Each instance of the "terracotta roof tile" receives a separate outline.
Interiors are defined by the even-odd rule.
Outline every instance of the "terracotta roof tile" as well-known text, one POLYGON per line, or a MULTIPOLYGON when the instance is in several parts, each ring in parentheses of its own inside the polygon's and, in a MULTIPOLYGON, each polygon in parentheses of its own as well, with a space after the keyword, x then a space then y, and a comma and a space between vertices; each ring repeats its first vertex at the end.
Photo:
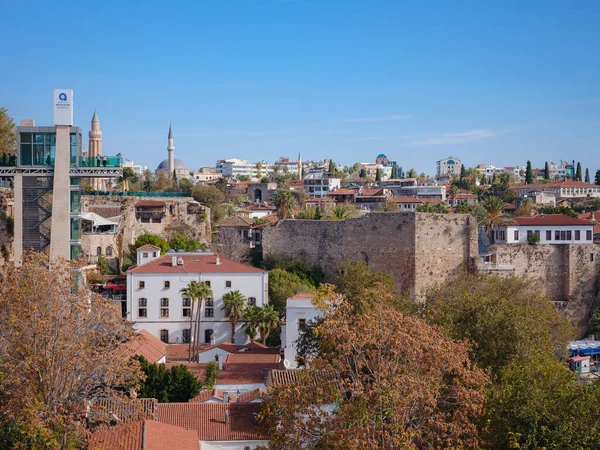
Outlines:
POLYGON ((234 216, 222 219, 217 225, 217 228, 224 227, 249 227, 253 225, 253 219, 248 218, 239 216, 234 216))
POLYGON ((289 298, 289 300, 313 300, 315 296, 314 293, 299 293, 289 298))
POLYGON ((153 399, 142 398, 132 399, 128 401, 117 401, 107 398, 103 398, 92 401, 88 403, 87 418, 92 422, 100 422, 105 423, 117 417, 119 421, 126 422, 137 421, 145 419, 153 419, 155 415, 155 411, 157 400, 153 399))
POLYGON ((135 207, 162 207, 167 205, 164 201, 152 200, 140 200, 135 203, 135 207))
POLYGON ((532 216, 520 216, 512 219, 512 224, 522 226, 587 226, 591 224, 583 220, 571 217, 561 214, 539 214, 532 216))
POLYGON ((151 244, 145 244, 137 249, 137 251, 152 251, 161 250, 160 248, 151 244))
MULTIPOLYGON (((266 390, 261 388, 243 393, 239 395, 231 393, 228 394, 228 403, 247 403, 259 399, 266 399, 267 395, 266 390)), ((189 400, 189 403, 204 403, 210 401, 224 402, 224 394, 227 392, 220 389, 204 390, 194 398, 189 400)))
POLYGON ((199 450, 200 448, 197 432, 168 424, 151 420, 147 420, 109 428, 95 432, 91 436, 88 449, 93 450, 163 450, 167 449, 190 450, 199 450))
POLYGON ((261 440, 268 439, 266 428, 254 424, 253 414, 259 413, 260 405, 255 403, 164 403, 157 406, 157 420, 164 423, 196 431, 198 438, 202 441, 216 441, 261 440), (228 410, 229 423, 225 422, 226 412, 228 410))
POLYGON ((183 259, 184 264, 173 266, 172 261, 171 254, 167 254, 139 266, 133 269, 128 269, 127 273, 228 273, 266 273, 267 271, 237 262, 221 257, 219 266, 216 263, 217 256, 213 254, 178 253, 174 255, 183 259))
POLYGON ((92 212, 99 215, 104 218, 109 218, 114 217, 121 216, 121 208, 117 206, 113 207, 99 206, 91 206, 88 208, 88 212, 92 212))
POLYGON ((273 363, 279 363, 281 359, 279 354, 260 353, 246 352, 241 353, 232 353, 227 355, 226 362, 228 364, 235 364, 254 363, 258 364, 273 363))
POLYGON ((140 355, 147 359, 150 364, 155 363, 167 355, 166 344, 151 334, 146 330, 142 330, 137 332, 133 339, 129 341, 125 344, 130 350, 133 355, 140 355))
MULTIPOLYGON (((278 369, 281 365, 277 363, 223 363, 224 370, 219 371, 217 380, 217 384, 265 384, 269 369, 278 369)), ((178 364, 183 364, 200 379, 203 379, 207 364, 203 363, 190 363, 183 362, 179 363, 166 363, 168 368, 178 364)))

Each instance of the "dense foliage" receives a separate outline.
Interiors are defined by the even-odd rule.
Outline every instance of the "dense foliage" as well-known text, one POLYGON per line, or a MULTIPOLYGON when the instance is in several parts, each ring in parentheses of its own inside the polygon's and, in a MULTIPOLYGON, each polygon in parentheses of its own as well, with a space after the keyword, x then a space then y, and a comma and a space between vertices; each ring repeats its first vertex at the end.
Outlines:
POLYGON ((138 395, 142 398, 154 398, 163 403, 170 402, 186 402, 199 394, 202 386, 193 373, 183 364, 167 368, 165 364, 151 364, 142 356, 136 356, 137 361, 139 361, 140 367, 145 376, 145 380, 141 385, 138 395))

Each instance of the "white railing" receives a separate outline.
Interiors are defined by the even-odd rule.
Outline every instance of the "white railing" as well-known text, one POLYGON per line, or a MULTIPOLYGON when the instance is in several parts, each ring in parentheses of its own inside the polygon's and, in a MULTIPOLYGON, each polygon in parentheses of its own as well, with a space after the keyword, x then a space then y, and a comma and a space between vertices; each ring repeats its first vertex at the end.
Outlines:
POLYGON ((477 264, 476 268, 479 270, 483 271, 488 270, 508 271, 512 271, 514 266, 506 264, 485 263, 481 263, 483 264, 477 264))

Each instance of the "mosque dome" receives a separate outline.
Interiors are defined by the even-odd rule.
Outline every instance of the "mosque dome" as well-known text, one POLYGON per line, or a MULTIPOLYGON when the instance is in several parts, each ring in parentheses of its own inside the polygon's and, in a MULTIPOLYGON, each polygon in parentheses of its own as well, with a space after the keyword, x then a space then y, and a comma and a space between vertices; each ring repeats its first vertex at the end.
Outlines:
MULTIPOLYGON (((181 160, 175 158, 174 163, 174 169, 177 170, 188 170, 186 166, 181 160)), ((169 166, 169 162, 167 158, 165 160, 161 162, 157 168, 157 170, 168 170, 169 166)))

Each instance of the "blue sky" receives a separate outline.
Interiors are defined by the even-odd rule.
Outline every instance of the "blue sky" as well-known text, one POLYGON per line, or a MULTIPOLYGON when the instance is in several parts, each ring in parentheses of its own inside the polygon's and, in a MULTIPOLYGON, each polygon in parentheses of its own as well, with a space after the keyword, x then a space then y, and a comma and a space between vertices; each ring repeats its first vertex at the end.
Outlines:
POLYGON ((593 173, 600 165, 600 2, 587 1, 412 2, 369 0, 239 0, 62 2, 1 0, 0 43, 3 49, 0 76, 0 102, 17 119, 34 117, 38 125, 51 124, 53 88, 74 88, 75 124, 87 131, 95 107, 102 122, 104 154, 121 153, 154 169, 166 156, 166 136, 172 120, 177 157, 193 169, 230 157, 273 160, 283 155, 295 158, 300 150, 304 159, 332 158, 341 164, 372 160, 381 152, 405 167, 434 174, 436 160, 454 154, 468 166, 481 162, 499 165, 518 165, 530 158, 538 168, 547 160, 578 160, 593 173))

